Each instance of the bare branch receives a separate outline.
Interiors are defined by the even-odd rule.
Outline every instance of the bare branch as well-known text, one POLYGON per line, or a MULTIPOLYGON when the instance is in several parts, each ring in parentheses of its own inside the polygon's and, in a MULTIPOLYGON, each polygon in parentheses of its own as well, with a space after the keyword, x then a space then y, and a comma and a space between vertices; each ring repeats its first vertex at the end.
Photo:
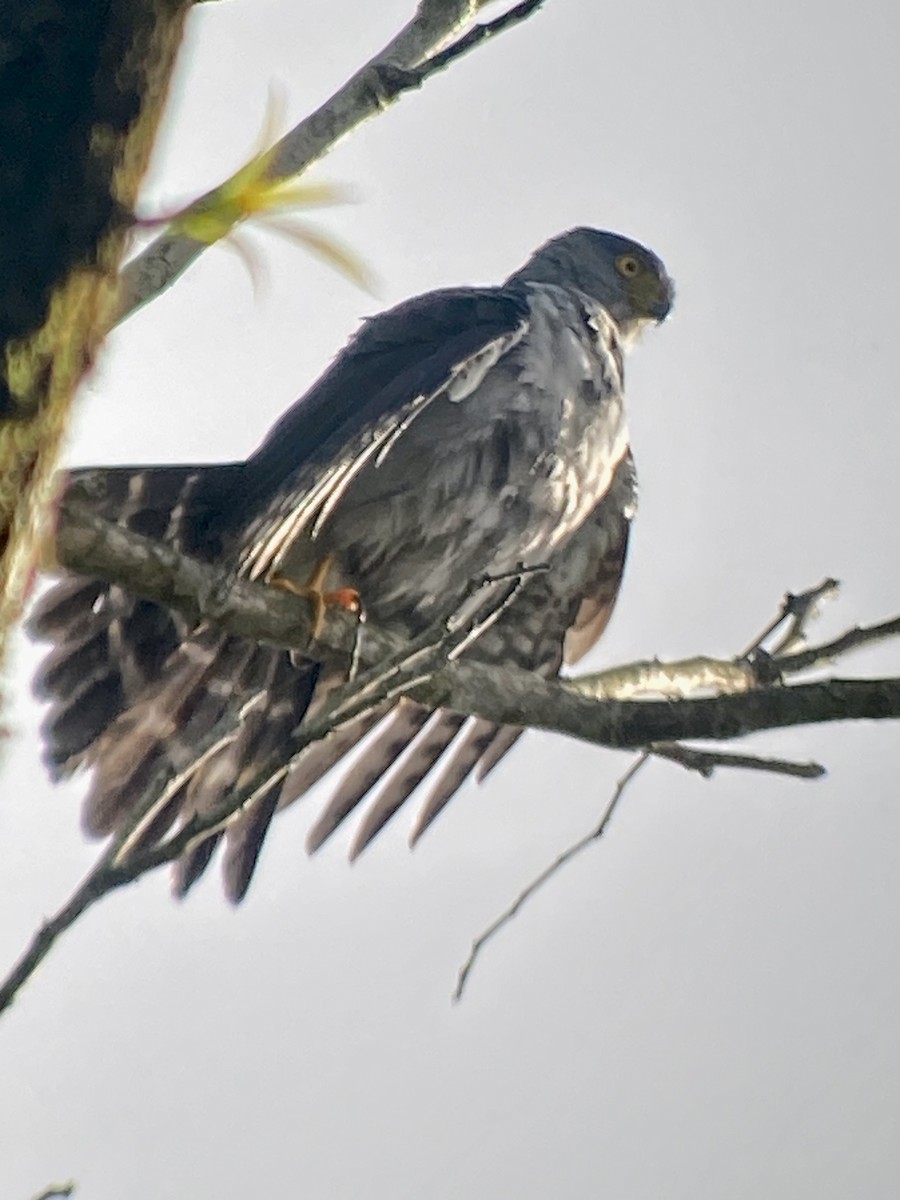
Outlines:
POLYGON ((586 699, 564 684, 542 681, 526 672, 489 670, 474 662, 461 662, 441 670, 430 683, 412 688, 410 695, 422 703, 468 713, 502 724, 536 727, 563 733, 594 744, 623 749, 638 748, 657 741, 728 740, 761 730, 859 719, 878 720, 900 718, 900 679, 833 679, 807 684, 765 688, 743 694, 668 701, 594 701, 586 699))
MULTIPOLYGON (((529 672, 508 668, 500 671, 469 659, 446 663, 408 689, 408 694, 423 704, 467 713, 503 724, 543 728, 613 748, 641 748, 653 742, 732 739, 758 730, 843 720, 900 718, 900 679, 834 679, 788 686, 776 683, 735 693, 678 700, 597 700, 579 693, 579 682, 545 681, 529 672)), ((309 606, 274 588, 229 579, 220 569, 182 556, 164 545, 93 517, 74 502, 61 508, 57 548, 60 563, 75 573, 107 579, 138 595, 166 604, 195 620, 209 620, 228 631, 255 640, 307 651, 313 656, 331 660, 351 655, 358 635, 355 621, 339 609, 329 609, 320 638, 312 642, 309 606)), ((851 631, 837 641, 771 662, 775 678, 835 657, 842 645, 848 651, 900 633, 900 617, 851 631)), ((403 655, 410 649, 385 632, 367 624, 361 652, 364 667, 403 655)))
POLYGON ((431 73, 442 69, 483 42, 511 27, 524 21, 542 6, 545 0, 522 0, 518 4, 490 22, 476 25, 444 50, 429 58, 426 65, 431 73))
POLYGON ((653 743, 648 748, 652 755, 678 764, 707 778, 711 778, 717 768, 721 767, 757 770, 796 778, 815 779, 827 774, 826 768, 817 762, 803 762, 722 751, 710 751, 675 743, 653 743))
POLYGON ((524 888, 509 907, 502 912, 474 941, 467 957, 459 971, 456 985, 451 999, 456 1003, 461 999, 471 972, 485 944, 515 917, 527 900, 532 896, 560 870, 594 842, 602 837, 623 794, 628 785, 650 758, 650 751, 644 751, 638 755, 618 781, 611 797, 599 821, 589 833, 570 846, 524 888))
POLYGON ((597 825, 586 835, 571 845, 521 891, 512 903, 474 940, 469 955, 460 969, 452 998, 455 1002, 460 1000, 471 972, 485 944, 516 916, 524 904, 560 870, 603 835, 627 786, 651 756, 666 759, 710 779, 717 767, 726 767, 759 770, 806 779, 818 778, 826 773, 825 768, 816 763, 800 763, 784 760, 723 752, 710 752, 674 743, 655 743, 639 754, 616 784, 614 791, 597 825))
MULTIPOLYGON (((452 39, 469 26, 487 0, 420 0, 415 16, 399 34, 322 105, 278 141, 267 176, 273 181, 289 179, 305 170, 363 122, 388 108, 407 91, 419 88, 423 82, 490 37, 527 19, 545 0, 526 0, 495 20, 452 39)), ((122 269, 118 318, 119 322, 167 289, 209 246, 182 233, 169 231, 160 235, 122 269)), ((199 198, 199 204, 211 198, 218 188, 199 198)))
MULTIPOLYGON (((144 840, 145 832, 175 788, 185 783, 184 777, 168 774, 169 764, 162 765, 146 788, 147 801, 114 836, 93 868, 62 907, 41 926, 0 986, 0 1013, 7 1009, 62 935, 73 926, 86 909, 107 894, 164 865, 174 863, 198 841, 224 826, 240 809, 252 802, 260 788, 273 786, 287 776, 297 756, 312 743, 402 695, 432 675, 451 655, 455 646, 470 640, 472 632, 504 608, 517 583, 511 578, 510 587, 489 598, 487 611, 480 609, 472 619, 449 622, 429 631, 373 670, 334 690, 315 718, 304 721, 284 747, 284 762, 276 771, 266 768, 252 779, 229 791, 212 811, 193 814, 176 832, 149 847, 144 840)), ((220 719, 195 746, 197 761, 233 736, 241 714, 228 706, 220 719)))
POLYGON ((75 1190, 75 1185, 74 1181, 69 1181, 64 1184, 52 1184, 32 1199, 35 1200, 56 1200, 56 1198, 64 1198, 72 1196, 75 1190))
MULTIPOLYGON (((818 614, 822 601, 837 596, 839 582, 829 577, 811 589, 798 594, 786 592, 779 611, 763 630, 737 658, 727 660, 698 656, 664 663, 655 658, 573 678, 569 684, 584 694, 596 698, 626 699, 651 694, 681 699, 699 693, 734 694, 758 688, 766 683, 779 682, 786 676, 827 660, 834 643, 805 654, 790 653, 806 643, 807 627, 818 614), (765 651, 764 642, 787 621, 788 628, 774 648, 765 651)), ((842 649, 848 651, 900 631, 892 622, 885 622, 870 631, 855 630, 849 640, 841 640, 842 649)))
MULTIPOLYGON (((282 778, 304 747, 364 714, 381 710, 405 694, 431 707, 470 713, 506 725, 542 727, 610 747, 639 749, 641 753, 618 786, 598 825, 547 868, 475 942, 457 985, 457 999, 482 947, 556 871, 602 834, 626 785, 649 755, 663 757, 708 776, 717 766, 740 767, 810 778, 823 774, 819 765, 672 745, 685 739, 731 739, 755 730, 822 721, 900 717, 900 679, 830 680, 805 685, 750 687, 757 666, 703 658, 688 660, 696 680, 717 680, 735 689, 732 694, 663 701, 598 699, 579 691, 579 683, 548 682, 528 672, 492 668, 464 658, 453 661, 453 648, 471 640, 472 621, 450 623, 407 645, 368 625, 359 651, 364 670, 331 694, 316 719, 302 723, 286 747, 282 778)), ((61 509, 57 549, 60 562, 73 572, 108 579, 133 592, 244 637, 307 651, 314 656, 350 656, 359 640, 357 625, 338 609, 329 610, 321 640, 309 642, 312 621, 307 605, 279 589, 232 579, 218 568, 190 559, 161 544, 94 517, 83 501, 90 496, 91 476, 83 476, 61 509)), ((141 837, 160 795, 180 781, 162 777, 148 789, 149 803, 115 839, 67 903, 42 926, 0 989, 1 1013, 59 938, 101 896, 182 855, 200 838, 220 827, 277 775, 264 773, 227 797, 218 811, 194 816, 161 843, 147 847, 141 837)), ((767 660, 775 679, 900 632, 900 617, 877 625, 851 630, 840 639, 800 653, 767 660)), ((199 757, 233 735, 240 714, 228 710, 197 751, 199 757)), ((671 681, 678 672, 656 660, 631 667, 631 681, 671 681)), ((629 669, 606 673, 598 694, 608 698, 615 678, 629 695, 629 669)), ((803 614, 786 614, 807 621, 810 606, 802 604, 803 614)))
POLYGON ((21 988, 34 973, 49 953, 60 936, 75 923, 82 913, 96 901, 113 889, 130 880, 112 868, 108 862, 110 851, 106 851, 100 863, 95 866, 61 909, 44 921, 33 937, 27 948, 0 985, 0 1014, 10 1006, 21 988))
POLYGON ((814 587, 799 594, 787 592, 784 597, 780 611, 739 657, 743 660, 749 659, 763 647, 764 643, 785 621, 789 622, 788 628, 776 647, 769 652, 773 655, 783 655, 805 643, 806 628, 819 613, 822 602, 837 596, 840 588, 839 581, 828 576, 814 587))
POLYGON ((568 685, 582 694, 597 699, 625 699, 652 694, 674 698, 683 698, 701 692, 708 692, 735 694, 759 687, 758 674, 753 664, 744 660, 726 660, 702 656, 688 658, 665 663, 656 658, 607 669, 601 672, 583 674, 568 680, 568 685))
POLYGON ((867 647, 900 634, 900 615, 870 626, 855 627, 829 642, 774 658, 771 664, 782 676, 808 670, 826 663, 830 663, 839 657, 850 652, 867 647))
MULTIPOLYGON (((760 653, 764 642, 787 620, 790 625, 778 644, 779 651, 805 641, 806 626, 816 615, 821 600, 835 595, 839 584, 830 578, 801 595, 786 594, 780 611, 736 663, 699 657, 665 665, 654 659, 577 680, 580 691, 596 697, 654 691, 683 697, 695 689, 718 685, 729 690, 729 696, 739 695, 755 685, 755 672, 748 656, 760 653)), ((483 946, 518 913, 524 903, 565 865, 603 834, 628 783, 651 756, 663 758, 710 779, 718 767, 750 769, 808 779, 820 778, 827 772, 820 763, 800 762, 729 752, 704 750, 674 742, 650 742, 619 781, 597 827, 566 850, 519 894, 512 904, 474 941, 469 955, 459 972, 453 999, 458 1002, 483 946)), ((848 650, 885 635, 896 622, 887 622, 867 630, 856 629, 840 640, 848 650)), ((779 662, 779 675, 790 669, 791 659, 768 659, 769 663, 779 662)), ((822 660, 821 648, 813 651, 808 666, 822 660)))
MULTIPOLYGON (((81 499, 90 497, 92 476, 83 476, 60 507, 56 533, 56 554, 59 563, 73 573, 120 582, 134 594, 161 603, 184 615, 191 622, 209 621, 237 635, 278 644, 287 648, 309 648, 313 627, 311 607, 281 589, 246 585, 230 573, 178 553, 168 544, 136 534, 116 524, 95 516, 81 499)), ((328 609, 325 631, 333 649, 350 650, 350 633, 356 622, 330 619, 337 610, 328 609)))

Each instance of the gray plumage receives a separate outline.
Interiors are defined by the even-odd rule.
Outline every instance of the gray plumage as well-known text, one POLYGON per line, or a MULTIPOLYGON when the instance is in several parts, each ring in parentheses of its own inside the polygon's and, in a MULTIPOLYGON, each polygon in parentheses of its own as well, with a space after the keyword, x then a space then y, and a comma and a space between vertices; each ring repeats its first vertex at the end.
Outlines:
MULTIPOLYGON (((634 503, 634 479, 624 412, 622 352, 645 324, 663 320, 671 304, 672 285, 655 255, 618 235, 578 228, 546 244, 501 287, 444 290, 416 298, 366 323, 322 379, 283 416, 257 452, 243 463, 76 472, 73 481, 100 514, 257 580, 303 585, 327 562, 326 588, 358 590, 370 620, 409 638, 456 611, 476 579, 539 565, 509 606, 467 652, 490 663, 519 665, 551 676, 590 647, 605 627, 619 588, 634 503)), ((84 822, 96 836, 119 830, 145 811, 138 837, 146 844, 251 780, 267 779, 226 829, 225 888, 233 900, 244 895, 269 823, 277 808, 295 799, 372 729, 377 716, 389 718, 309 834, 314 849, 365 799, 370 803, 353 848, 358 853, 440 762, 440 770, 414 833, 418 837, 470 772, 491 769, 518 734, 444 712, 432 715, 407 701, 307 749, 281 784, 290 733, 336 678, 313 662, 208 629, 189 630, 180 617, 98 581, 66 578, 42 599, 31 622, 34 635, 55 643, 37 679, 37 692, 52 703, 44 728, 48 763, 56 774, 92 768, 84 822), (198 757, 197 747, 225 722, 218 751, 198 757)), ((176 887, 183 892, 205 868, 222 834, 213 834, 192 849, 177 867, 176 887)))

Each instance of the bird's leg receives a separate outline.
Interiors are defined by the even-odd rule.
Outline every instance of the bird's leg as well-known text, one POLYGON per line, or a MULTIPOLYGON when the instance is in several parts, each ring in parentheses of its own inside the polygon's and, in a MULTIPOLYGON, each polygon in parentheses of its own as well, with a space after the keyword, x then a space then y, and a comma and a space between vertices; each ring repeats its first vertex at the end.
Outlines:
POLYGON ((316 566, 306 584, 299 584, 283 574, 276 574, 267 579, 270 585, 295 595, 310 599, 313 610, 313 638, 318 638, 322 632, 326 611, 329 606, 342 608, 354 614, 359 614, 362 609, 359 592, 355 588, 347 587, 330 590, 325 590, 325 583, 334 561, 333 555, 327 554, 316 566))

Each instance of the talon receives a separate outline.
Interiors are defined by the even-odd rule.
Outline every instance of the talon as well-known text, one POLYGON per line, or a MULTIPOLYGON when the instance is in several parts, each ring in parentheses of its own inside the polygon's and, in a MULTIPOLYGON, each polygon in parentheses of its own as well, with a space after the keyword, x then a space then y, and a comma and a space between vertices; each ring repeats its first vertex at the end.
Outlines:
POLYGON ((277 574, 270 577, 267 582, 274 587, 309 600, 313 610, 313 624, 312 635, 314 639, 320 636, 328 607, 338 607, 354 614, 360 614, 362 610, 361 597, 356 588, 344 587, 333 590, 325 590, 324 585, 333 564, 333 555, 327 555, 318 563, 306 584, 300 585, 285 575, 277 574))

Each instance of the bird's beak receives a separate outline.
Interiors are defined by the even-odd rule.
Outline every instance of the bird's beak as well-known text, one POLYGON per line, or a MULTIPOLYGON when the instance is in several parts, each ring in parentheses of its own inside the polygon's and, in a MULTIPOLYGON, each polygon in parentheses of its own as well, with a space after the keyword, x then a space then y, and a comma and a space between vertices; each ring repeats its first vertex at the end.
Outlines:
POLYGON ((648 313, 657 323, 661 323, 668 315, 674 301, 674 283, 668 275, 663 275, 656 283, 653 292, 649 298, 648 313))

